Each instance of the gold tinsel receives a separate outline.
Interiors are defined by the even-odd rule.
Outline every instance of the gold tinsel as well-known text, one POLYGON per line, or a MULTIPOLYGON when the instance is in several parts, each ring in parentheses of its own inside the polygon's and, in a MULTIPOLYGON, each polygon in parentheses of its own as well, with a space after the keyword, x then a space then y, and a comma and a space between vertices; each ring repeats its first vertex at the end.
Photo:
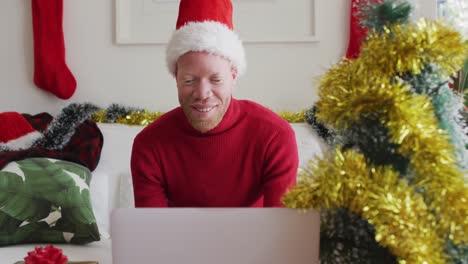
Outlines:
POLYGON ((104 110, 100 110, 96 112, 92 115, 91 119, 96 122, 101 123, 105 123, 106 120, 105 119, 106 112, 104 110))
POLYGON ((140 110, 134 111, 124 116, 123 116, 112 122, 106 119, 107 112, 104 110, 100 110, 95 113, 92 117, 93 121, 101 123, 113 123, 129 125, 133 125, 144 126, 148 125, 154 121, 158 118, 164 113, 161 112, 151 112, 144 110, 140 110))
POLYGON ((312 208, 345 208, 364 217, 375 229, 375 239, 382 245, 388 247, 393 254, 398 257, 400 263, 445 263, 445 256, 443 252, 443 242, 434 229, 435 220, 423 200, 422 196, 414 191, 405 180, 399 180, 397 172, 393 171, 391 167, 372 167, 367 164, 364 156, 352 150, 344 152, 336 150, 334 154, 317 161, 317 164, 311 163, 299 173, 299 180, 297 185, 282 198, 286 207, 307 209, 312 208))
POLYGON ((406 88, 401 84, 391 84, 388 77, 376 74, 367 70, 365 65, 359 60, 345 60, 334 67, 322 77, 318 92, 320 99, 316 104, 318 109, 317 117, 319 121, 327 123, 339 129, 345 129, 350 125, 358 121, 363 113, 369 115, 377 115, 378 113, 386 112, 388 107, 394 104, 394 100, 398 102, 407 96, 406 88))
MULTIPOLYGON (((93 121, 101 123, 113 123, 129 125, 133 125, 144 126, 148 125, 165 113, 162 112, 151 112, 146 110, 142 110, 134 111, 112 122, 106 119, 107 111, 103 110, 95 112, 92 118, 93 121)), ((305 122, 305 110, 297 112, 292 112, 286 111, 278 112, 277 114, 286 121, 290 123, 298 123, 305 122)))
POLYGON ((399 144, 398 151, 409 159, 412 169, 415 173, 415 185, 423 187, 425 195, 428 199, 428 204, 438 220, 441 235, 447 232, 455 243, 468 243, 468 225, 468 189, 465 185, 463 173, 458 169, 454 154, 454 150, 445 131, 439 129, 432 105, 428 97, 424 96, 416 96, 402 102, 399 106, 389 110, 386 124, 393 142, 399 144))
POLYGON ((160 112, 151 112, 144 110, 143 111, 139 111, 133 112, 123 117, 116 120, 116 123, 130 125, 135 125, 146 126, 148 125, 161 116, 163 114, 160 112))
POLYGON ((440 68, 441 73, 448 75, 455 73, 460 67, 467 55, 467 46, 462 41, 462 36, 456 31, 440 22, 434 22, 422 19, 417 23, 400 25, 398 24, 385 29, 383 33, 373 33, 369 35, 368 40, 363 44, 359 59, 366 65, 371 66, 382 75, 390 76, 410 72, 414 74, 420 73, 424 66, 430 63, 437 64, 440 68))
POLYGON ((276 113, 285 120, 290 123, 300 123, 305 122, 305 111, 293 112, 284 111, 276 113))
POLYGON ((436 230, 442 238, 447 234, 456 243, 467 243, 468 225, 468 190, 465 186, 462 173, 456 166, 453 146, 449 142, 446 133, 440 130, 429 98, 424 95, 413 95, 406 86, 391 79, 398 72, 410 71, 417 74, 426 63, 436 63, 441 66, 441 71, 450 72, 457 68, 466 51, 457 33, 439 24, 422 22, 416 26, 395 26, 380 38, 376 35, 371 38, 360 58, 356 60, 344 61, 333 68, 323 77, 319 89, 320 100, 317 104, 318 111, 317 116, 318 120, 342 130, 356 124, 363 117, 375 118, 388 128, 392 143, 399 144, 398 152, 408 158, 415 174, 415 185, 421 187, 427 203, 437 220, 436 230), (443 40, 441 36, 449 38, 443 40))
POLYGON ((356 68, 361 67, 359 61, 343 62, 324 76, 319 92, 321 98, 317 104, 318 109, 317 118, 321 121, 329 124, 339 129, 344 129, 354 124, 364 116, 369 116, 379 119, 389 130, 392 142, 399 144, 399 152, 410 160, 411 166, 416 173, 416 185, 423 186, 430 207, 439 219, 439 234, 449 233, 451 238, 456 242, 466 243, 466 234, 468 234, 468 193, 463 181, 463 173, 457 169, 454 154, 454 150, 445 133, 438 128, 438 123, 428 97, 424 95, 414 96, 409 92, 408 88, 399 83, 391 84, 388 79, 377 76, 361 75, 361 79, 348 77, 349 84, 338 84, 337 76, 344 76, 356 68), (332 82, 336 86, 330 86, 332 82))

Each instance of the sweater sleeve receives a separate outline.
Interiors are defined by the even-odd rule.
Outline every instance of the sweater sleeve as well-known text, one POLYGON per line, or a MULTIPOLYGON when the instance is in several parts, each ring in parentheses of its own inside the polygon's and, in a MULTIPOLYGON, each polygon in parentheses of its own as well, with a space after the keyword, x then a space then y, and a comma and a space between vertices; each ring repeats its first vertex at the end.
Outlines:
POLYGON ((134 192, 135 203, 135 207, 167 207, 168 205, 165 189, 165 184, 162 175, 159 163, 154 151, 149 143, 139 134, 135 139, 133 144, 131 160, 131 168, 134 192))
POLYGON ((263 184, 264 206, 267 207, 282 207, 281 198, 287 190, 295 185, 298 166, 299 161, 297 145, 295 135, 293 130, 290 127, 289 129, 280 131, 269 143, 266 149, 265 158, 265 162, 263 166, 263 184))

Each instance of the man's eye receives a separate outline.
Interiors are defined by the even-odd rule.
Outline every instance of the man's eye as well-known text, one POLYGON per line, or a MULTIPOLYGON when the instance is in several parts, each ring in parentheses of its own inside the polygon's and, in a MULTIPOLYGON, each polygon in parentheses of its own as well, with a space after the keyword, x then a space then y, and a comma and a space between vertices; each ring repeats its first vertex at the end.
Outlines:
POLYGON ((185 80, 183 81, 184 85, 189 85, 193 84, 194 80, 185 80))
POLYGON ((220 79, 212 79, 212 82, 216 84, 218 84, 222 82, 222 80, 220 79))

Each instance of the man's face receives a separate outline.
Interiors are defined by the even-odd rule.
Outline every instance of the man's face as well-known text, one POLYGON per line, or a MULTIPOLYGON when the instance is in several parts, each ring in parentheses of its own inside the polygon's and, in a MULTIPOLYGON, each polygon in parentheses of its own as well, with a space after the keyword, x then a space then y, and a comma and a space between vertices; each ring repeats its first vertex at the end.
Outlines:
POLYGON ((200 132, 206 132, 216 127, 221 121, 229 106, 233 89, 236 83, 237 73, 232 67, 230 62, 222 57, 202 52, 188 52, 180 57, 177 63, 176 79, 178 91, 179 102, 186 116, 193 127, 200 132))

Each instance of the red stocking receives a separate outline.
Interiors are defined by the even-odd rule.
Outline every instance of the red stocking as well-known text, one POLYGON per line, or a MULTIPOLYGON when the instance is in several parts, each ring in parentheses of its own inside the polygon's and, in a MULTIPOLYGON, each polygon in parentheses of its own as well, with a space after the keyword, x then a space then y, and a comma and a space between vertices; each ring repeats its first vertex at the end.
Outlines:
POLYGON ((50 92, 62 99, 68 99, 73 95, 76 89, 76 81, 73 75, 65 63, 65 48, 62 24, 63 12, 63 0, 32 0, 32 13, 34 40, 34 82, 37 87, 50 92))
POLYGON ((359 9, 357 6, 358 3, 363 1, 361 0, 351 0, 351 4, 350 25, 350 34, 348 47, 346 55, 347 58, 351 58, 355 59, 359 56, 361 43, 367 34, 367 30, 362 28, 359 23, 360 23, 359 19, 356 15, 356 13, 359 9))

